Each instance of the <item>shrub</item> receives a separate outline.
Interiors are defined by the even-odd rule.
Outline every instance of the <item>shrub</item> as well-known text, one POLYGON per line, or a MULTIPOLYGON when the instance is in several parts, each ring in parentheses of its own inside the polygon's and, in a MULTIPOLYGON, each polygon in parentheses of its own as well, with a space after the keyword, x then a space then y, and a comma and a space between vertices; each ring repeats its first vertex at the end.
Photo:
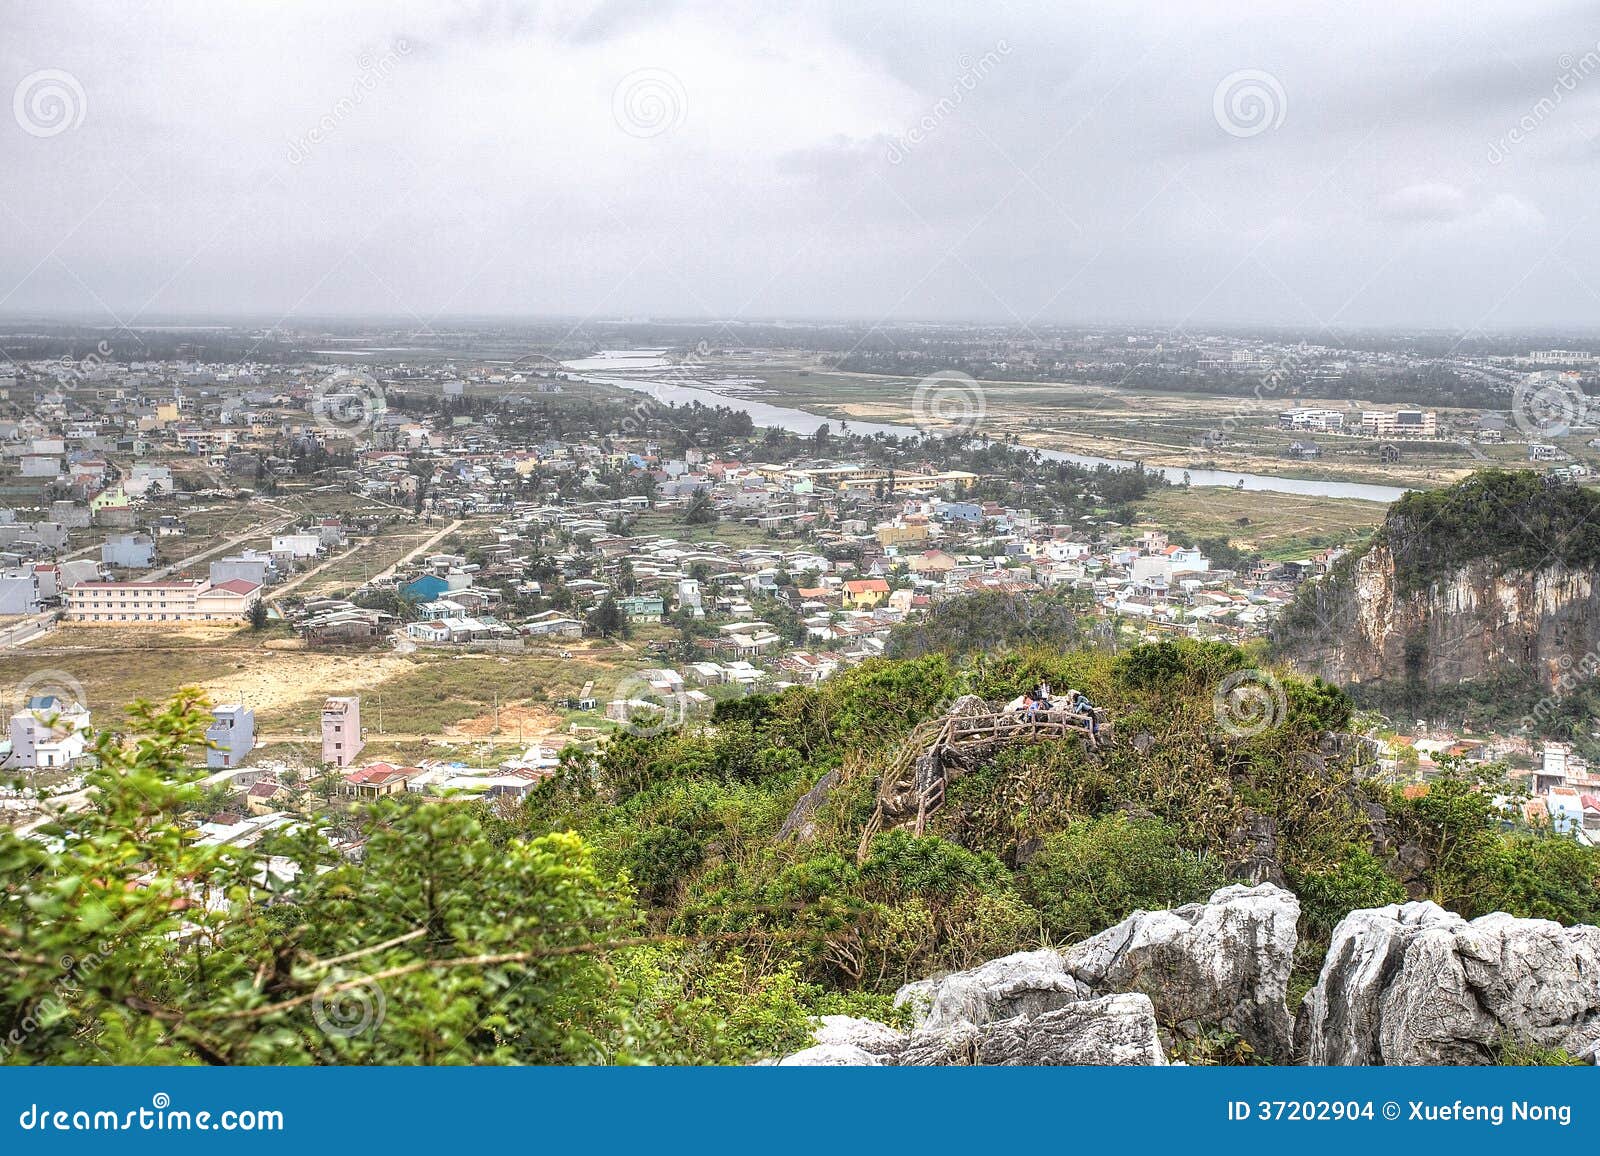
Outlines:
POLYGON ((1204 898, 1224 880, 1221 867, 1211 856, 1186 850, 1178 844, 1175 832, 1161 821, 1115 814, 1071 824, 1065 831, 1046 837, 1042 850, 1030 860, 1021 875, 1022 892, 1042 914, 1046 931, 1061 942, 1087 937, 1123 919, 1137 909, 1161 909, 1204 898))

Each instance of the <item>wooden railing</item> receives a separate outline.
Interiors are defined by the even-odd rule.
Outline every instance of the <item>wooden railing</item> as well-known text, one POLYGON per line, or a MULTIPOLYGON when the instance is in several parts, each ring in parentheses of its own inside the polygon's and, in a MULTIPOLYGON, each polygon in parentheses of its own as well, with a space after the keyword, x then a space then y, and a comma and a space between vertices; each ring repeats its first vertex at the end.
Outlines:
POLYGON ((981 714, 956 715, 922 724, 913 731, 881 778, 875 810, 865 827, 858 848, 858 861, 865 862, 872 838, 886 828, 910 826, 918 836, 925 834, 928 818, 942 807, 949 778, 964 772, 995 748, 1013 742, 1039 738, 1082 738, 1091 749, 1099 748, 1107 731, 1100 715, 1057 708, 1048 710, 996 710, 981 714))

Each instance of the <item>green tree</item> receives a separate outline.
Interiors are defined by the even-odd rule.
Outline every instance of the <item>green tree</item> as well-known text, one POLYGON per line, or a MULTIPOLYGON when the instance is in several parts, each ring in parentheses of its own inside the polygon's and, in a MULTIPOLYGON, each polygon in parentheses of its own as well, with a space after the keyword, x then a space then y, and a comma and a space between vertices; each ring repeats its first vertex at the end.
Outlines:
POLYGON ((706 525, 715 524, 718 520, 719 516, 714 504, 708 494, 697 491, 691 498, 685 509, 681 519, 685 525, 706 525))
POLYGON ((1160 909, 1203 899, 1222 882, 1221 865, 1208 855, 1181 847, 1172 828, 1154 819, 1137 819, 1119 813, 1072 823, 1066 830, 1046 837, 1041 850, 1027 864, 1021 875, 1021 890, 1042 912, 1047 930, 1060 941, 1085 938, 1125 918, 1136 909, 1160 909))
POLYGON ((0 1034, 12 1063, 207 1063, 211 1064, 613 1062, 683 1058, 663 1038, 667 1017, 698 1014, 684 1007, 641 1018, 652 997, 619 974, 638 921, 624 892, 601 879, 582 840, 569 833, 493 845, 470 809, 450 804, 382 805, 364 816, 365 852, 360 864, 335 856, 315 823, 272 845, 243 850, 198 845, 179 817, 200 798, 190 767, 211 716, 196 692, 185 692, 166 710, 139 704, 130 712, 138 740, 125 744, 105 735, 96 743, 95 805, 48 843, 0 832, 0 867, 8 899, 0 913, 0 1034), (286 854, 302 869, 288 884, 264 888, 260 854, 286 854))
POLYGON ((630 631, 629 619, 609 593, 588 615, 586 621, 589 631, 603 638, 616 637, 626 637, 630 631))

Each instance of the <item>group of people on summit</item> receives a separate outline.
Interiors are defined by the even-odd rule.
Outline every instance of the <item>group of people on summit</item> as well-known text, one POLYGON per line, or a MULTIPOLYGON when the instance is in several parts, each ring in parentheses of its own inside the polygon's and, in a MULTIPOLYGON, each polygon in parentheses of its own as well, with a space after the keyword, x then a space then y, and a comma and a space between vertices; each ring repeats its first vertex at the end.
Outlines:
POLYGON ((1054 701, 1050 685, 1042 679, 1033 689, 1024 692, 1016 709, 1022 716, 1030 721, 1039 721, 1048 718, 1050 712, 1061 709, 1084 724, 1090 730, 1091 738, 1098 739, 1098 723, 1094 706, 1086 696, 1074 689, 1068 689, 1063 706, 1058 707, 1054 701))

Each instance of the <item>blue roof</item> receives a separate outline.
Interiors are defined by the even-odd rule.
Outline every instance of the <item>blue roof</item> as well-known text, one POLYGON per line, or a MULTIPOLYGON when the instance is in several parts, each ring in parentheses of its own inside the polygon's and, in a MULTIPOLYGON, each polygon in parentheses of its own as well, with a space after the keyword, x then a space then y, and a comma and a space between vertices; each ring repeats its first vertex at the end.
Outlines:
POLYGON ((401 596, 409 600, 432 601, 449 589, 448 584, 444 579, 433 575, 425 575, 404 586, 401 590, 401 596))

